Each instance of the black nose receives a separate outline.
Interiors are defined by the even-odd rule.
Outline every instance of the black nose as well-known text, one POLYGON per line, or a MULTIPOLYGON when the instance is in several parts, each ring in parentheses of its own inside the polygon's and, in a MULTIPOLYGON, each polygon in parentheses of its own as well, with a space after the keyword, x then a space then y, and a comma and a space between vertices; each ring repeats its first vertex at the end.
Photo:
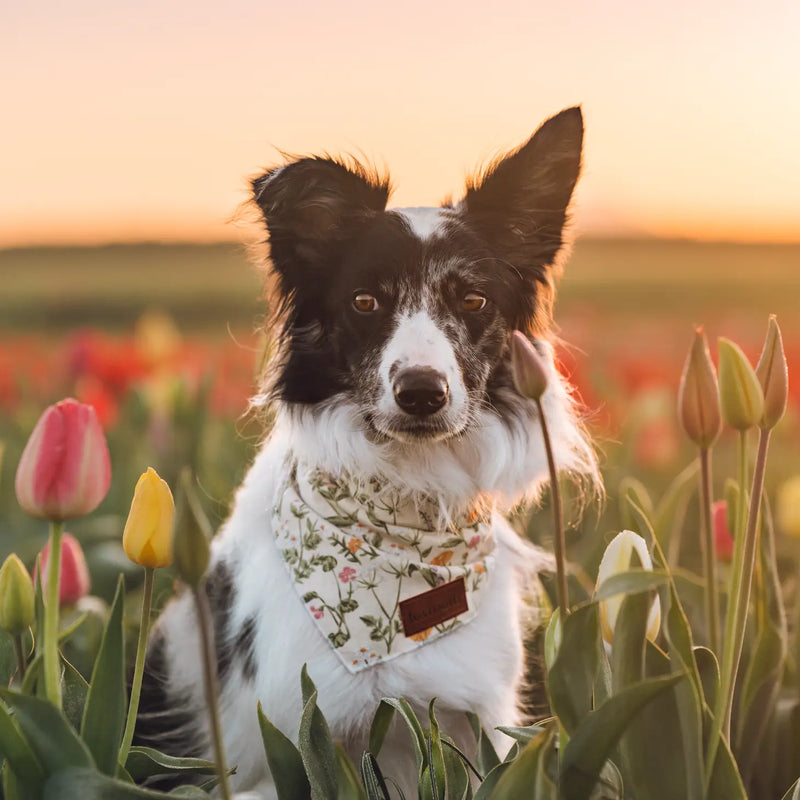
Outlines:
POLYGON ((441 373, 431 368, 417 367, 401 371, 395 378, 393 386, 395 400, 402 410, 409 414, 420 416, 431 415, 440 410, 446 403, 448 394, 448 386, 445 376, 441 373))

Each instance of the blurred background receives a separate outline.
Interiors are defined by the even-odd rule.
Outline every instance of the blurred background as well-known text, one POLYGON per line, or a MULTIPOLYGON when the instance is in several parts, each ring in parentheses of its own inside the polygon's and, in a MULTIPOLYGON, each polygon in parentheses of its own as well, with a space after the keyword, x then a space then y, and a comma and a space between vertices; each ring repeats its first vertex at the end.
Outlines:
MULTIPOLYGON (((5 5, 0 41, 3 122, 0 133, 0 559, 14 549, 29 563, 47 535, 44 524, 23 517, 13 495, 13 475, 26 438, 43 408, 68 394, 95 405, 109 437, 114 478, 110 495, 96 514, 73 525, 89 557, 96 594, 109 595, 117 569, 131 570, 117 544, 137 476, 150 464, 172 483, 182 463, 194 465, 209 513, 219 523, 263 430, 246 412, 264 347, 262 281, 246 251, 262 235, 246 211, 248 178, 290 153, 355 153, 389 169, 396 187, 392 205, 425 205, 461 195, 466 177, 494 156, 523 142, 544 119, 569 105, 582 104, 586 126, 585 165, 573 212, 574 251, 563 276, 557 308, 563 369, 577 385, 601 452, 609 498, 601 513, 590 511, 571 533, 573 556, 588 565, 620 524, 616 489, 624 474, 644 480, 656 500, 694 455, 675 424, 677 378, 696 323, 704 323, 714 351, 718 334, 735 339, 755 362, 770 313, 779 314, 791 367, 800 368, 800 6, 793 0, 677 0, 669 4, 623 0, 542 4, 520 0, 383 3, 231 1, 223 5, 188 0, 121 2, 42 0, 5 5)), ((800 471, 800 385, 791 379, 791 411, 775 435, 768 480, 771 490, 800 471)), ((732 443, 726 436, 717 453, 716 484, 730 474, 732 443)), ((688 566, 696 566, 694 520, 683 538, 688 566)))

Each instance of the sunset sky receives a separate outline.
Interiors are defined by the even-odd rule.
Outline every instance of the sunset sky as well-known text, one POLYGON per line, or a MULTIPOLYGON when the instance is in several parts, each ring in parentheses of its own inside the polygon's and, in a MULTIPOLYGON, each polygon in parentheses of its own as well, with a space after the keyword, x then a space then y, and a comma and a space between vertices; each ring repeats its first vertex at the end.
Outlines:
POLYGON ((247 176, 282 159, 278 149, 294 152, 361 153, 389 169, 396 187, 392 205, 425 205, 462 192, 465 176, 487 159, 522 142, 542 120, 568 105, 582 104, 586 123, 585 167, 574 214, 578 231, 596 234, 648 234, 705 238, 800 241, 800 2, 796 0, 605 0, 537 0, 360 2, 240 0, 212 4, 203 0, 73 0, 4 3, 0 28, 0 246, 151 239, 178 240, 246 239, 251 234, 242 221, 230 222, 246 195, 247 176))

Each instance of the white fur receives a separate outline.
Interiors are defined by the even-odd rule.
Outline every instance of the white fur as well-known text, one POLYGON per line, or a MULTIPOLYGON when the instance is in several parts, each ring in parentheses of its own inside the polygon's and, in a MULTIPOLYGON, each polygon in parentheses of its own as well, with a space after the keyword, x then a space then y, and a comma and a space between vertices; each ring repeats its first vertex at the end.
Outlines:
POLYGON ((452 215, 452 211, 446 208, 424 207, 393 208, 391 211, 403 217, 415 235, 420 239, 424 241, 442 233, 446 222, 452 215))
POLYGON ((467 393, 452 344, 442 330, 424 308, 410 312, 400 313, 394 331, 384 349, 378 371, 382 391, 376 405, 376 425, 383 430, 382 420, 387 420, 386 428, 390 428, 392 419, 403 415, 395 402, 392 381, 393 369, 400 371, 410 368, 423 367, 434 369, 445 376, 449 391, 447 404, 441 413, 445 416, 449 430, 458 430, 463 428, 467 421, 467 393))
MULTIPOLYGON (((477 711, 487 729, 518 723, 518 689, 523 676, 523 611, 526 584, 549 557, 519 540, 498 509, 539 488, 546 474, 546 460, 533 405, 515 396, 520 422, 510 425, 491 408, 483 408, 463 436, 431 443, 372 442, 355 408, 339 396, 321 407, 279 407, 276 423, 237 494, 232 514, 213 544, 213 562, 224 559, 234 571, 236 592, 229 625, 235 631, 252 615, 258 620, 254 643, 257 670, 253 681, 244 680, 235 663, 221 699, 225 746, 230 764, 238 765, 232 781, 242 800, 276 798, 263 751, 256 715, 257 701, 276 726, 296 742, 301 714, 300 671, 305 663, 319 690, 319 702, 333 733, 357 759, 366 746, 370 720, 382 697, 404 697, 424 716, 430 698, 436 697, 440 724, 467 752, 475 748, 463 710, 477 711), (446 514, 461 510, 481 496, 495 507, 492 518, 496 545, 496 569, 475 619, 455 631, 403 656, 356 674, 349 673, 314 625, 295 590, 274 542, 269 523, 272 501, 290 463, 297 458, 331 471, 383 476, 412 494, 421 492, 438 497, 446 514)), ((197 710, 203 707, 196 626, 189 596, 184 594, 170 605, 158 624, 166 636, 168 662, 171 666, 170 689, 188 693, 197 710)), ((559 468, 592 474, 595 469, 593 454, 576 423, 568 391, 553 366, 551 346, 542 344, 551 382, 543 398, 559 468)), ((406 735, 400 729, 391 734, 378 759, 385 773, 399 781, 407 797, 416 797, 416 779, 406 735)), ((495 731, 496 745, 504 751, 511 742, 495 731)))

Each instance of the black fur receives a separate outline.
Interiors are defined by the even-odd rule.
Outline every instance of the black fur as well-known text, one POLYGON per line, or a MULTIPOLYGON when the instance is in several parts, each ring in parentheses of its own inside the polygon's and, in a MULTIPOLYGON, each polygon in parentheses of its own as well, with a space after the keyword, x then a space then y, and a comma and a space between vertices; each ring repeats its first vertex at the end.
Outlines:
MULTIPOLYGON (((184 757, 200 757, 203 744, 198 737, 196 718, 197 710, 188 698, 168 694, 166 690, 167 668, 165 652, 166 644, 161 634, 156 632, 149 639, 133 744, 139 746, 150 747, 168 754, 184 757)), ((182 777, 157 776, 148 780, 146 784, 166 791, 187 781, 182 777)))

